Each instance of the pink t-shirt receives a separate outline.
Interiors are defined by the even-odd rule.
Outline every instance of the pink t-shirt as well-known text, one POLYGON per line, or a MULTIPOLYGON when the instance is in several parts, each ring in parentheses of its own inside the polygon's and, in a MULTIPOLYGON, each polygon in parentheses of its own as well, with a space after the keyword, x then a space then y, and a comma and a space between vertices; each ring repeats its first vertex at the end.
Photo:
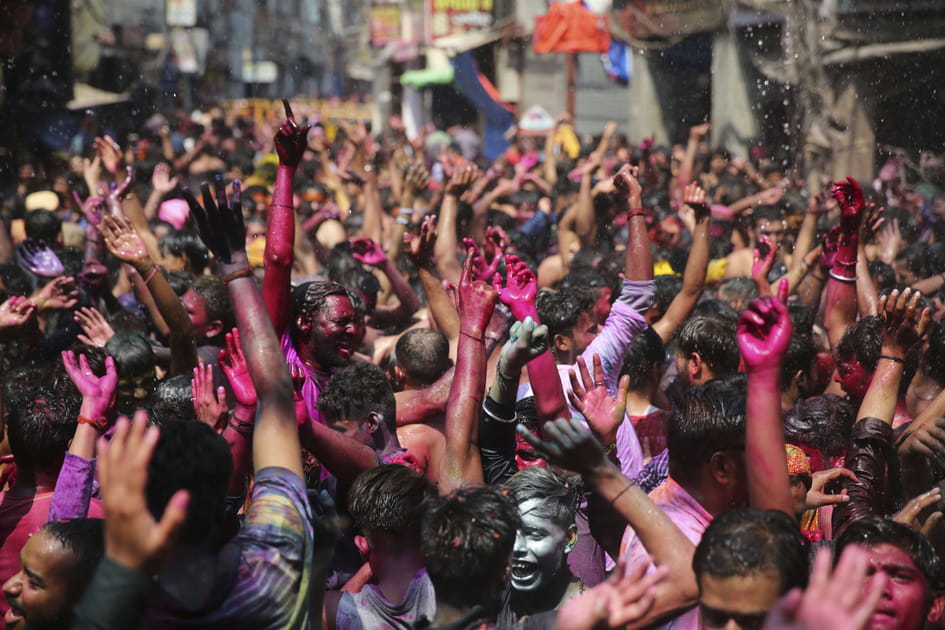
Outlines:
MULTIPOLYGON (((654 501, 693 544, 697 545, 713 517, 684 489, 670 477, 662 484, 653 490, 649 496, 654 501)), ((628 572, 643 563, 649 565, 648 572, 655 570, 648 553, 633 530, 629 526, 625 531, 621 544, 621 548, 628 572)), ((696 607, 657 627, 668 630, 700 630, 699 609, 696 607)))

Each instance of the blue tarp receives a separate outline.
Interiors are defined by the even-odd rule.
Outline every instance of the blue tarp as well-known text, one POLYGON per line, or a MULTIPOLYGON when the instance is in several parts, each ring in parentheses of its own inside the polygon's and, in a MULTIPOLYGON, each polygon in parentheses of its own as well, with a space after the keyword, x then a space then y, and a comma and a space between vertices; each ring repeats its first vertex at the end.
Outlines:
POLYGON ((493 160, 506 151, 509 145, 504 136, 505 132, 515 123, 514 115, 493 99, 479 81, 478 72, 471 53, 465 52, 458 55, 451 60, 455 75, 454 80, 456 86, 484 117, 485 123, 484 154, 487 160, 493 160))

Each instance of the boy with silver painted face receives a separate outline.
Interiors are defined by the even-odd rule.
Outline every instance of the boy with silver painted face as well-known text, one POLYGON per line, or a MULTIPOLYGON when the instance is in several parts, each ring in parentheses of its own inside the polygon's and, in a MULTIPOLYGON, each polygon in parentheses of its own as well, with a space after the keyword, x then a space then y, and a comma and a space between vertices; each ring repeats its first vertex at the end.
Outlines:
POLYGON ((499 622, 510 624, 528 615, 556 609, 585 590, 585 584, 573 575, 568 566, 567 557, 576 544, 578 529, 575 523, 575 512, 582 496, 580 478, 568 476, 553 469, 535 466, 524 469, 512 476, 505 485, 518 509, 521 523, 516 535, 511 561, 511 575, 499 622))

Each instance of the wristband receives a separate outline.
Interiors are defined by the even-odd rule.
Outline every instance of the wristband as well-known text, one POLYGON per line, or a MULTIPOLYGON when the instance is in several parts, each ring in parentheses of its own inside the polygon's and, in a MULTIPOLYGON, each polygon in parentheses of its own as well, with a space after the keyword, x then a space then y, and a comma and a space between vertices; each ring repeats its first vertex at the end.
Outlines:
POLYGON ((619 498, 624 494, 632 487, 636 484, 631 480, 610 502, 611 505, 614 505, 619 498))
POLYGON ((627 218, 629 219, 638 216, 644 216, 646 211, 642 208, 633 208, 628 211, 627 218))
POLYGON ((254 422, 245 422, 235 417, 235 415, 231 415, 229 423, 229 427, 241 434, 246 435, 252 434, 254 429, 254 422))
POLYGON ((460 334, 465 336, 480 343, 484 341, 482 337, 477 337, 471 334, 464 331, 460 330, 460 334))
POLYGON ((91 426, 99 432, 103 431, 107 428, 108 424, 107 419, 103 417, 94 419, 88 418, 80 414, 77 419, 78 423, 82 424, 86 424, 91 426))
POLYGON ((905 363, 904 359, 902 358, 890 355, 880 355, 878 359, 884 359, 892 361, 904 365, 905 363))
POLYGON ((249 277, 253 277, 253 272, 251 268, 247 267, 230 273, 222 277, 222 281, 224 285, 228 285, 232 281, 240 278, 249 277))
POLYGON ((153 264, 146 278, 144 280, 145 285, 149 285, 150 282, 160 270, 159 264, 153 264))
POLYGON ((829 276, 835 280, 845 283, 852 284, 856 284, 856 277, 849 277, 841 276, 837 274, 831 269, 828 273, 829 276))

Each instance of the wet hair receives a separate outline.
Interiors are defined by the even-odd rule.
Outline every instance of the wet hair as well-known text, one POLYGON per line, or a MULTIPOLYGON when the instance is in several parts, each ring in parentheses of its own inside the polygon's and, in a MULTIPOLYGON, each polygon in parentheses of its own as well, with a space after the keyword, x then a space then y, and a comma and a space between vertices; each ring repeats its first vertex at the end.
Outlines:
POLYGON ((703 385, 692 388, 678 400, 671 411, 667 428, 667 440, 670 474, 678 480, 688 480, 701 473, 700 468, 701 464, 708 461, 715 452, 738 448, 745 444, 745 429, 746 395, 743 377, 734 376, 728 378, 711 380, 703 385))
POLYGON ((408 331, 398 339, 394 351, 397 364, 407 376, 420 382, 425 386, 430 385, 442 376, 450 366, 449 347, 449 342, 441 332, 430 329, 419 328, 408 331))
POLYGON ((763 220, 770 222, 777 221, 782 221, 784 217, 780 207, 772 205, 762 205, 755 208, 751 214, 753 227, 763 220))
POLYGON ((668 309, 671 303, 681 290, 683 282, 681 277, 675 275, 667 274, 665 275, 659 275, 654 277, 654 294, 652 308, 656 310, 657 314, 657 320, 663 317, 668 309))
POLYGON ((158 244, 161 251, 165 251, 178 257, 186 255, 189 261, 189 271, 195 274, 201 274, 208 264, 209 260, 208 250, 206 246, 195 232, 191 230, 173 230, 160 239, 158 244))
POLYGON ((506 494, 492 486, 466 486, 435 502, 423 520, 421 548, 426 568, 439 600, 461 608, 486 603, 480 600, 483 595, 482 589, 493 583, 497 586, 508 566, 516 535, 521 523, 516 507, 506 494))
POLYGON ((297 348, 302 336, 302 327, 313 327, 316 316, 325 306, 329 297, 334 295, 347 297, 353 306, 359 299, 339 283, 314 281, 301 284, 292 291, 289 330, 292 342, 297 348))
POLYGON ((70 277, 77 277, 81 273, 84 266, 85 254, 81 251, 72 247, 64 247, 57 252, 57 255, 63 265, 64 270, 62 275, 70 277))
POLYGON ((795 374, 799 371, 806 373, 810 369, 816 355, 815 349, 813 343, 808 337, 794 333, 791 338, 782 363, 781 376, 781 385, 782 391, 786 390, 795 374))
POLYGON ((595 300, 590 292, 574 290, 564 290, 556 292, 545 291, 539 294, 536 301, 536 305, 540 321, 549 328, 549 335, 553 339, 556 334, 570 335, 582 315, 593 309, 595 300))
POLYGON ((329 421, 348 420, 365 422, 373 412, 380 415, 389 432, 396 432, 396 403, 393 391, 383 371, 377 365, 370 363, 355 363, 334 374, 328 384, 319 394, 317 403, 318 409, 329 421))
POLYGON ((922 365, 923 373, 941 384, 945 384, 945 320, 941 320, 936 322, 930 327, 927 347, 922 360, 922 365))
POLYGON ((942 591, 944 586, 942 580, 943 566, 940 557, 926 537, 905 525, 877 516, 869 516, 852 521, 836 539, 834 559, 835 564, 848 544, 861 545, 871 548, 883 544, 888 544, 898 548, 907 553, 925 577, 929 599, 931 595, 942 591))
POLYGON ((156 425, 163 426, 170 422, 183 421, 191 421, 195 419, 195 415, 192 390, 192 377, 188 373, 161 380, 149 398, 150 420, 156 425))
POLYGON ((348 497, 348 510, 355 525, 370 539, 372 534, 379 533, 397 536, 414 535, 419 536, 423 518, 428 504, 436 495, 435 487, 422 475, 402 464, 386 464, 367 470, 359 475, 350 489, 348 497))
POLYGON ((848 444, 854 422, 856 409, 851 402, 844 398, 833 394, 825 394, 798 400, 794 407, 784 413, 784 433, 786 441, 793 444, 801 444, 818 449, 824 455, 830 457, 842 454, 848 444))
POLYGON ((114 358, 119 378, 128 378, 153 373, 156 363, 156 357, 152 347, 144 337, 137 333, 131 332, 129 333, 117 333, 106 342, 105 349, 106 353, 114 358))
POLYGON ((715 316, 690 317, 680 328, 677 338, 677 351, 680 355, 688 358, 692 353, 697 353, 716 377, 737 372, 739 366, 740 356, 736 336, 736 323, 732 318, 715 316))
POLYGON ((736 325, 739 314, 732 305, 727 302, 720 299, 701 299, 693 309, 689 319, 708 316, 711 317, 719 317, 731 320, 732 324, 736 325))
POLYGON ((203 300, 208 322, 217 321, 221 322, 223 330, 217 337, 221 345, 225 337, 225 333, 231 331, 236 325, 235 316, 228 289, 221 279, 217 276, 199 276, 193 283, 192 287, 195 293, 203 300))
POLYGON ((735 303, 740 302, 744 309, 750 301, 758 297, 759 293, 755 283, 750 277, 733 277, 724 279, 721 283, 718 290, 718 298, 726 302, 736 309, 735 303))
POLYGON ((783 594, 794 587, 806 587, 808 575, 808 564, 802 536, 796 522, 785 513, 774 510, 733 509, 722 513, 710 523, 695 551, 692 562, 693 569, 700 584, 704 575, 722 578, 751 576, 760 572, 776 572, 780 579, 778 594, 783 594))
POLYGON ((801 335, 809 337, 813 334, 813 328, 816 314, 813 308, 805 304, 795 301, 789 301, 787 305, 789 316, 795 333, 801 335))
POLYGON ((895 271, 891 266, 884 262, 879 260, 873 260, 868 263, 868 270, 870 275, 873 279, 877 286, 877 290, 891 290, 897 287, 897 280, 895 271))
POLYGON ((90 581, 97 566, 104 555, 104 520, 96 518, 76 518, 50 521, 45 524, 41 530, 55 539, 74 556, 75 562, 70 571, 69 580, 75 590, 70 589, 70 598, 74 601, 79 599, 90 581))
POLYGON ((228 443, 208 425, 197 422, 171 422, 164 425, 148 467, 146 495, 149 511, 158 521, 163 514, 168 502, 177 491, 185 488, 190 494, 186 519, 179 537, 180 542, 198 544, 209 542, 211 535, 219 532, 224 526, 224 501, 233 467, 233 462, 228 443))
POLYGON ((516 473, 505 482, 504 487, 509 490, 513 501, 518 505, 530 499, 540 499, 543 503, 537 509, 543 517, 551 520, 564 529, 574 524, 577 507, 583 497, 581 481, 579 477, 567 475, 549 468, 531 466, 516 473))
POLYGON ((0 263, 0 279, 7 295, 25 296, 31 293, 32 287, 29 275, 18 265, 14 263, 0 263))
POLYGON ((58 468, 75 432, 81 399, 74 387, 68 389, 63 387, 55 388, 45 384, 34 384, 25 388, 7 386, 7 395, 3 409, 8 413, 6 428, 11 450, 18 466, 27 469, 51 470, 58 468))
POLYGON ((44 241, 50 245, 54 245, 58 237, 61 233, 62 220, 55 212, 44 209, 38 209, 26 214, 24 221, 24 228, 26 236, 31 239, 44 241))
POLYGON ((193 280, 193 276, 187 272, 178 270, 172 272, 161 268, 161 272, 177 296, 180 297, 190 288, 193 280))
POLYGON ((630 379, 629 387, 631 391, 640 391, 646 383, 654 366, 659 365, 665 358, 665 348, 660 337, 653 329, 648 327, 645 331, 635 337, 626 350, 619 376, 629 375, 630 379))
MULTIPOLYGON (((883 318, 877 315, 861 318, 847 328, 838 344, 836 353, 838 358, 853 358, 867 371, 871 373, 875 371, 881 354, 883 322, 883 318)), ((918 367, 920 346, 917 344, 908 350, 904 359, 903 373, 899 388, 899 396, 904 395, 918 367)))

